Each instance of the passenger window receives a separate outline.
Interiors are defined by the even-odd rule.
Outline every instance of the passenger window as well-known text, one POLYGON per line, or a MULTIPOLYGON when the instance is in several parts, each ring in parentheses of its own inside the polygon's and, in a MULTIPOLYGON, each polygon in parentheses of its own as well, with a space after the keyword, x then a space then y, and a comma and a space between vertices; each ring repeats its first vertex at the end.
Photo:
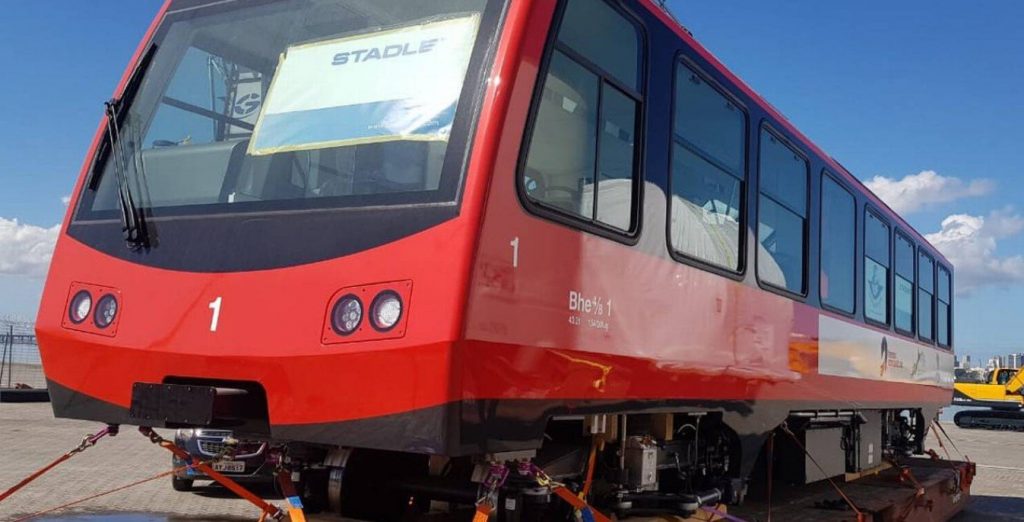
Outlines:
POLYGON ((856 209, 853 195, 826 174, 822 176, 821 217, 821 261, 820 284, 821 299, 823 304, 847 313, 853 313, 855 304, 855 229, 856 209))
POLYGON ((759 279, 763 282, 802 295, 805 291, 805 270, 808 164, 799 154, 766 129, 761 130, 759 165, 760 187, 758 237, 759 247, 757 269, 759 279))
POLYGON ((890 231, 889 226, 868 209, 865 213, 865 224, 864 241, 865 247, 864 270, 864 283, 865 319, 885 325, 889 325, 889 293, 888 289, 890 258, 890 231))
POLYGON ((622 16, 603 0, 569 0, 559 32, 559 40, 572 49, 592 62, 629 88, 639 91, 639 75, 640 35, 634 24, 622 16))
POLYGON ((915 245, 901 233, 897 232, 895 244, 895 272, 896 276, 894 285, 895 325, 898 330, 911 335, 914 333, 914 301, 915 269, 914 265, 915 253, 915 245))
POLYGON ((919 262, 918 273, 919 277, 918 290, 918 329, 920 338, 929 341, 934 339, 933 326, 932 321, 933 317, 934 273, 934 262, 932 258, 926 254, 922 253, 919 256, 919 262))
POLYGON ((936 318, 937 342, 944 347, 949 347, 951 343, 951 276, 949 271, 944 267, 940 265, 938 271, 938 298, 936 318))
POLYGON ((615 88, 607 88, 603 90, 602 107, 602 124, 598 141, 600 148, 598 152, 598 179, 595 204, 598 221, 625 231, 631 230, 631 221, 633 198, 633 184, 635 157, 636 102, 615 88))
POLYGON ((521 175, 525 194, 532 201, 582 220, 629 232, 636 227, 637 146, 639 98, 639 33, 636 27, 602 0, 569 0, 544 82, 528 148, 525 167, 521 175))
POLYGON ((675 109, 672 153, 670 239, 672 248, 678 253, 732 271, 740 270, 743 231, 741 227, 743 193, 745 182, 746 114, 687 66, 680 63, 676 67, 675 109))

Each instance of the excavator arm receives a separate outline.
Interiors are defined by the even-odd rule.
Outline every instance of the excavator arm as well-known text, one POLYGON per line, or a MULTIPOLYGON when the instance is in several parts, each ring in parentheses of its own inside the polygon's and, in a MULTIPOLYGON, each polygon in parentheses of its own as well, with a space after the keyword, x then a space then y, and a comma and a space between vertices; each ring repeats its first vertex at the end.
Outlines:
POLYGON ((1005 385, 1005 393, 1008 395, 1021 395, 1022 389, 1024 386, 1024 367, 1021 367, 1005 385))

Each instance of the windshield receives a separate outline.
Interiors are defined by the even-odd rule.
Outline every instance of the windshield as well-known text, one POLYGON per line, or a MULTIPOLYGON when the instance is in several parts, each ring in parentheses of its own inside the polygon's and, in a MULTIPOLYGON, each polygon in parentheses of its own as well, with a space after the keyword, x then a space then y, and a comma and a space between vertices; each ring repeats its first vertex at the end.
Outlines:
MULTIPOLYGON (((124 112, 119 135, 126 152, 126 175, 139 207, 151 216, 454 202, 460 185, 464 152, 454 152, 455 144, 465 142, 469 127, 466 81, 489 39, 479 38, 486 0, 440 0, 426 3, 397 0, 298 0, 275 2, 216 2, 203 7, 200 2, 179 0, 170 10, 153 42, 157 47, 136 94, 124 112)), ((114 163, 103 159, 83 193, 76 219, 114 219, 119 203, 114 163)))

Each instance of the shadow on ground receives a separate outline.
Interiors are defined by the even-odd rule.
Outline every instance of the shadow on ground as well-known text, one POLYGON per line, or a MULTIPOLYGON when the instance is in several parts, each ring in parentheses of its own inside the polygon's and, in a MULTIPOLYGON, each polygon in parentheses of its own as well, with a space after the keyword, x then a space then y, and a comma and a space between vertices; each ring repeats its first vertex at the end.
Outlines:
POLYGON ((963 522, 986 521, 999 522, 1024 521, 1024 498, 1016 497, 998 496, 972 495, 971 502, 966 510, 953 518, 951 522, 963 522))
MULTIPOLYGON (((207 498, 220 498, 231 499, 238 498, 235 494, 226 488, 216 483, 209 483, 205 485, 195 485, 191 491, 192 494, 207 498)), ((273 502, 284 499, 275 489, 271 484, 244 484, 245 487, 265 500, 273 502)))

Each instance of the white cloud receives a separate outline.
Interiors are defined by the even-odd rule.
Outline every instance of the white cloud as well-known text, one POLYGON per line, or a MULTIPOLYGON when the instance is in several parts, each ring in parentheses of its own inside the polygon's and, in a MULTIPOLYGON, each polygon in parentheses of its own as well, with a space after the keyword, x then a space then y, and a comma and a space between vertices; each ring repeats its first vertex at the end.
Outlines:
POLYGON ((916 174, 908 175, 898 180, 882 176, 876 176, 864 183, 869 188, 895 211, 902 214, 910 213, 931 205, 949 202, 967 197, 974 197, 987 194, 993 190, 995 186, 991 180, 981 179, 965 182, 959 178, 942 176, 931 170, 926 170, 916 174))
POLYGON ((64 206, 68 206, 70 202, 71 198, 70 195, 66 195, 62 197, 61 196, 61 201, 64 206))
POLYGON ((45 277, 60 229, 60 225, 46 228, 20 223, 16 219, 11 220, 0 218, 0 274, 35 277, 40 278, 45 277))
POLYGON ((955 268, 955 286, 958 294, 968 294, 975 289, 985 286, 993 286, 1024 282, 1024 256, 997 257, 998 240, 1020 234, 1024 229, 1024 218, 1008 207, 991 213, 987 217, 964 214, 950 215, 943 220, 941 230, 924 236, 948 258, 955 268))

